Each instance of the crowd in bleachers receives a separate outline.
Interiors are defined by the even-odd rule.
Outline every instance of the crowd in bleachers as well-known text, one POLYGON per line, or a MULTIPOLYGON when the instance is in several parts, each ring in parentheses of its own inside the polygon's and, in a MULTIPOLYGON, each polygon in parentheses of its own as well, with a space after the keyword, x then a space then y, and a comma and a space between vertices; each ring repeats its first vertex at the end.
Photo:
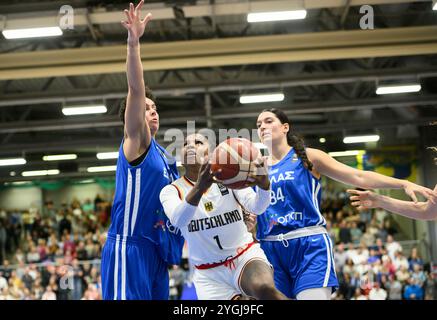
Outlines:
POLYGON ((328 188, 322 203, 322 210, 327 222, 327 229, 332 240, 335 245, 334 254, 336 271, 340 285, 338 290, 334 295, 334 299, 361 300, 413 300, 434 299, 435 282, 430 271, 430 265, 424 262, 420 256, 417 247, 413 247, 407 255, 399 241, 395 241, 396 236, 401 237, 400 231, 395 225, 393 216, 382 210, 375 210, 359 212, 352 208, 348 203, 347 194, 343 192, 332 194, 328 188))
POLYGON ((55 208, 51 201, 46 202, 41 212, 35 209, 22 212, 15 210, 7 212, 3 210, 0 211, 0 273, 0 299, 18 299, 22 300, 45 299, 101 299, 100 260, 100 253, 105 240, 104 233, 108 225, 110 213, 110 203, 103 200, 99 195, 92 201, 88 200, 81 204, 76 199, 69 204, 63 203, 60 208, 55 208))
MULTIPOLYGON (((45 203, 42 210, 31 209, 24 212, 0 210, 0 299, 25 300, 43 299, 48 300, 61 299, 90 300, 101 299, 100 256, 110 218, 111 203, 97 195, 93 201, 87 200, 81 204, 77 199, 56 209, 51 201, 45 203)), ((326 220, 328 233, 335 244, 335 266, 340 285, 333 297, 339 299, 371 300, 376 299, 432 299, 434 284, 427 265, 420 257, 416 248, 410 251, 407 258, 401 245, 395 240, 399 232, 390 216, 386 212, 379 210, 359 213, 348 205, 347 194, 334 192, 328 188, 324 194, 322 210, 326 220)), ((170 299, 180 299, 184 285, 189 278, 188 265, 186 258, 181 266, 170 266, 170 299)))

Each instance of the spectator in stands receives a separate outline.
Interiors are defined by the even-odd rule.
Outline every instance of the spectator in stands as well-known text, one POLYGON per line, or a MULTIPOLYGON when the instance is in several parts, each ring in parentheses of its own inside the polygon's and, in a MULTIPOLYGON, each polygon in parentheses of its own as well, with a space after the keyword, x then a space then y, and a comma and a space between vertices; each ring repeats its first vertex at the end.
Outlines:
POLYGON ((394 276, 396 272, 396 268, 391 259, 388 255, 383 255, 381 259, 382 260, 383 268, 384 269, 386 274, 394 276))
MULTIPOLYGON (((405 267, 408 271, 409 265, 407 258, 405 258, 402 252, 402 251, 396 251, 394 256, 393 263, 398 270, 402 268, 400 267, 405 267)), ((402 250, 402 248, 400 249, 402 250)))
POLYGON ((349 300, 351 299, 354 293, 355 289, 355 288, 351 283, 351 277, 349 273, 340 274, 338 275, 339 281, 339 292, 343 297, 344 299, 349 300))
POLYGON ((171 268, 170 273, 171 278, 174 280, 174 286, 176 289, 176 299, 178 299, 179 300, 182 294, 183 286, 185 282, 186 278, 186 273, 181 267, 177 265, 173 265, 171 268))
POLYGON ((2 265, 4 260, 5 258, 6 260, 6 249, 7 233, 5 225, 5 222, 3 218, 0 218, 0 265, 2 265))
POLYGON ((408 285, 406 285, 404 293, 404 299, 409 300, 423 300, 424 296, 424 291, 418 284, 416 279, 412 278, 411 277, 408 281, 408 285))
POLYGON ((4 276, 4 272, 2 271, 0 271, 0 292, 2 292, 4 288, 8 288, 8 281, 4 276))
POLYGON ((369 247, 374 244, 375 240, 375 236, 372 233, 370 228, 367 228, 361 239, 361 243, 365 245, 367 247, 369 247))
POLYGON ((408 271, 408 267, 404 265, 400 267, 400 269, 396 272, 396 276, 399 281, 403 284, 405 284, 410 277, 410 273, 408 271))
POLYGON ((38 251, 33 242, 31 242, 29 246, 29 251, 26 257, 27 263, 37 263, 41 261, 39 252, 38 251))
POLYGON ((46 289, 46 290, 43 294, 41 300, 57 300, 57 299, 56 295, 51 286, 47 286, 46 289))
POLYGON ((358 227, 356 222, 354 221, 355 222, 351 222, 351 226, 350 230, 351 240, 353 244, 357 245, 360 243, 363 233, 361 229, 359 228, 358 227))
POLYGON ((413 271, 411 275, 411 278, 415 280, 416 280, 417 285, 418 285, 423 289, 425 285, 427 278, 425 274, 422 269, 421 265, 417 264, 414 264, 413 271))
POLYGON ((336 247, 334 257, 335 265, 338 269, 342 270, 348 258, 348 256, 344 249, 344 243, 341 243, 336 247))
POLYGON ((3 275, 8 281, 11 275, 12 269, 11 269, 9 260, 5 259, 3 262, 3 266, 1 268, 3 272, 3 275))
MULTIPOLYGON (((355 268, 353 260, 351 258, 347 258, 347 259, 344 266, 343 265, 342 271, 344 274, 347 273, 351 275, 355 272, 355 268)), ((335 255, 334 256, 335 258, 335 255)))
POLYGON ((76 247, 75 243, 71 239, 70 233, 66 233, 64 237, 63 249, 64 255, 68 252, 69 250, 71 255, 75 255, 76 251, 76 247))
POLYGON ((82 206, 82 209, 84 213, 88 213, 92 211, 93 211, 94 207, 90 199, 88 197, 88 200, 87 198, 82 206))
POLYGON ((410 255, 408 259, 409 267, 409 271, 413 271, 415 265, 420 265, 418 266, 423 267, 424 264, 422 259, 419 257, 418 252, 416 247, 412 248, 410 255))
MULTIPOLYGON (((351 238, 350 227, 346 221, 344 220, 343 220, 340 222, 339 237, 340 242, 345 243, 347 243, 346 244, 351 242, 351 238)), ((337 212, 339 213, 343 212, 341 211, 337 212)))
POLYGON ((63 211, 62 218, 59 223, 59 236, 62 237, 65 233, 66 230, 68 234, 70 234, 72 229, 71 223, 67 216, 67 212, 65 211, 63 211))
POLYGON ((389 281, 386 285, 386 287, 388 291, 388 299, 391 300, 401 300, 402 298, 402 286, 401 282, 397 280, 396 276, 392 275, 389 276, 389 281))
POLYGON ((386 300, 387 298, 387 291, 380 287, 380 286, 379 282, 375 282, 374 287, 370 290, 369 295, 369 300, 386 300))
POLYGON ((394 240, 392 235, 388 235, 387 237, 387 241, 386 246, 388 253, 391 259, 394 260, 395 256, 395 253, 398 251, 402 251, 402 248, 400 244, 394 240))
POLYGON ((84 241, 80 241, 77 248, 76 252, 76 256, 78 260, 82 261, 83 260, 88 260, 88 256, 87 251, 85 248, 85 243, 84 241))
POLYGON ((362 291, 360 287, 357 287, 355 290, 354 296, 350 299, 353 300, 368 300, 368 299, 364 294, 363 296, 362 291))

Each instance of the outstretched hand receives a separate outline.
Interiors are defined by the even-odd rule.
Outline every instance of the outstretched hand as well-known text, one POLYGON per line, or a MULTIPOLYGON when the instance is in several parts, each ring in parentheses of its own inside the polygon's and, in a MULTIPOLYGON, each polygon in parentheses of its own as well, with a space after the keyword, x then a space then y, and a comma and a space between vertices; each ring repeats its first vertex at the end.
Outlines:
POLYGON ((144 19, 140 20, 141 9, 144 3, 144 0, 141 0, 135 8, 133 4, 134 3, 130 3, 129 10, 125 9, 124 12, 126 16, 127 20, 121 22, 124 27, 128 30, 128 41, 130 44, 134 44, 139 41, 139 38, 144 34, 145 28, 148 23, 152 18, 152 14, 148 13, 144 19))
POLYGON ((410 196, 412 200, 417 204, 418 200, 416 196, 416 193, 420 194, 430 201, 431 203, 436 204, 437 200, 437 192, 425 187, 416 184, 408 181, 406 181, 404 188, 405 193, 409 196, 410 196))
POLYGON ((368 190, 364 191, 361 191, 352 189, 348 189, 347 191, 350 195, 351 205, 355 207, 360 211, 366 210, 379 207, 378 206, 377 200, 377 196, 378 195, 373 192, 368 190))

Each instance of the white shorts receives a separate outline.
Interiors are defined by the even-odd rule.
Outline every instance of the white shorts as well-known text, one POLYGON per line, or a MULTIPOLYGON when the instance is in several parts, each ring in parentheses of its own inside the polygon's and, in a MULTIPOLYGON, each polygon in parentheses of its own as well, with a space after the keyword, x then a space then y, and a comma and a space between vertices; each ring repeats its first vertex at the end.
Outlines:
POLYGON ((233 261, 234 267, 231 268, 223 265, 208 269, 199 269, 195 268, 193 276, 193 280, 199 300, 230 300, 241 294, 248 295, 242 291, 240 284, 241 276, 244 269, 249 262, 253 260, 260 260, 266 263, 271 268, 272 268, 259 244, 255 243, 244 253, 233 261))

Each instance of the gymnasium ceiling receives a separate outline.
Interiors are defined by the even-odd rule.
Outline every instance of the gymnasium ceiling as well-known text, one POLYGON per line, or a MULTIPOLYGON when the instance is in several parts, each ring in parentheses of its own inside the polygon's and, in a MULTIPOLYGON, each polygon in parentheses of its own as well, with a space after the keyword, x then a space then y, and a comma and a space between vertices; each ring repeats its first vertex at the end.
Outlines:
MULTIPOLYGON (((266 107, 279 107, 287 112, 295 129, 305 137, 308 145, 331 151, 350 149, 341 142, 344 135, 377 133, 382 137, 377 146, 408 145, 417 144, 423 133, 437 137, 436 126, 429 126, 437 117, 437 11, 432 11, 432 1, 378 0, 302 0, 274 1, 221 0, 191 1, 147 1, 143 12, 150 11, 154 16, 142 40, 142 55, 146 82, 155 92, 161 119, 161 129, 157 139, 164 144, 163 134, 167 128, 186 128, 186 120, 196 120, 196 128, 254 128, 257 114, 266 107), (303 7, 309 11, 305 20, 248 24, 246 16, 249 11, 298 9, 303 7), (375 90, 378 83, 421 81, 422 89, 419 93, 377 96, 375 90), (238 102, 240 94, 279 91, 285 93, 285 100, 277 103, 242 105, 238 102), (360 5, 371 4, 374 10, 375 30, 360 30, 360 5), (325 144, 319 142, 320 137, 327 139, 325 144)), ((7 40, 0 34, 0 158, 26 157, 27 165, 17 167, 0 167, 0 181, 23 180, 20 171, 58 168, 60 163, 42 161, 42 156, 48 154, 77 153, 79 158, 70 166, 66 165, 62 176, 84 176, 83 169, 93 165, 115 164, 115 160, 98 161, 95 152, 116 150, 122 136, 122 127, 118 117, 118 108, 127 91, 125 68, 126 32, 119 22, 123 17, 122 11, 129 3, 124 1, 68 1, 75 11, 75 26, 58 37, 14 40, 7 40), (67 117, 61 113, 62 106, 105 103, 109 111, 102 115, 67 117)), ((0 1, 0 29, 36 26, 59 19, 59 9, 67 1, 0 1)), ((364 145, 351 147, 361 149, 364 145)))

